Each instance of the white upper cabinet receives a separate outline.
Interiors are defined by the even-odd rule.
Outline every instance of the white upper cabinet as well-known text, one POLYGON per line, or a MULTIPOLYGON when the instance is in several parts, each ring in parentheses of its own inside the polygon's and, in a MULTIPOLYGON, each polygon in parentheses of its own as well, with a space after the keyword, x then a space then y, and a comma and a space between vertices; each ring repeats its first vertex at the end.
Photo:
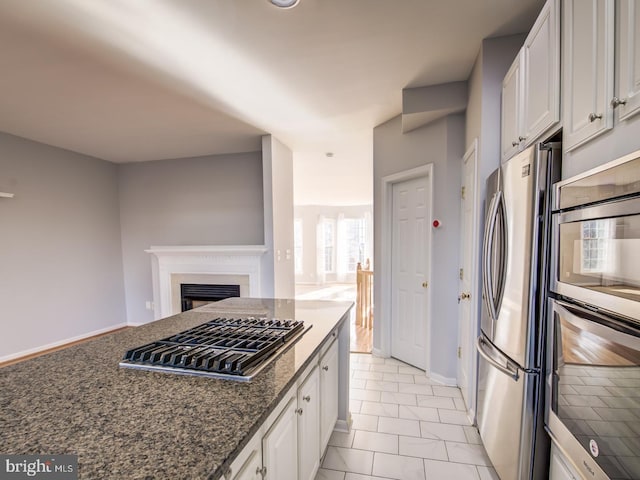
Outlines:
POLYGON ((610 102, 613 97, 614 51, 614 0, 564 0, 563 33, 563 86, 562 90, 563 118, 563 138, 565 150, 570 150, 611 128, 613 124, 613 110, 610 106, 610 102))
POLYGON ((501 158, 503 162, 507 160, 519 151, 521 140, 519 140, 521 120, 521 110, 518 105, 521 94, 521 86, 522 80, 521 73, 521 62, 522 56, 518 55, 512 64, 505 77, 502 84, 501 127, 501 158))
POLYGON ((563 127, 563 149, 568 152, 588 142, 638 113, 640 109, 640 25, 640 0, 564 0, 563 17, 563 87, 562 91, 563 127))
POLYGON ((614 104, 620 102, 617 108, 619 121, 626 120, 640 111, 640 0, 620 0, 619 7, 619 37, 618 60, 618 100, 613 100, 614 104))
POLYGON ((559 0, 548 0, 545 4, 525 41, 523 46, 506 75, 502 83, 501 132, 501 160, 504 162, 520 151, 539 140, 541 136, 560 121, 560 74, 559 59, 560 55, 559 8, 559 0))
POLYGON ((523 134, 525 146, 532 144, 548 129, 560 121, 560 87, 559 56, 560 52, 559 15, 559 0, 549 0, 544 6, 525 41, 521 54, 523 58, 523 104, 522 108, 523 134))

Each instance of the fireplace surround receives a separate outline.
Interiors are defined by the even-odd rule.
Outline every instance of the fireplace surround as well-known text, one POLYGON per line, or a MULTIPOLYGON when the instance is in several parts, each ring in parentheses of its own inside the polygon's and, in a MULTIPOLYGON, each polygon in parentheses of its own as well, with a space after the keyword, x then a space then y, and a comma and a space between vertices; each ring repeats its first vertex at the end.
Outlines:
POLYGON ((158 319, 182 312, 181 284, 238 285, 241 297, 261 297, 261 287, 262 264, 267 249, 263 246, 153 246, 145 252, 151 254, 154 307, 154 318, 158 319))

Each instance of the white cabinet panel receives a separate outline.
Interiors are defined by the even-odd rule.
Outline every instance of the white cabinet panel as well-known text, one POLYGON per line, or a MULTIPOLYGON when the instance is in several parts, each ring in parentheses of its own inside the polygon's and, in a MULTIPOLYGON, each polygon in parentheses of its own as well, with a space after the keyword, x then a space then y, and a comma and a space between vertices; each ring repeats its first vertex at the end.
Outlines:
POLYGON ((640 0, 620 0, 619 7, 619 46, 618 67, 619 71, 618 90, 618 98, 625 102, 618 106, 618 120, 626 120, 640 111, 640 0))
POLYGON ((233 480, 262 480, 261 472, 262 470, 262 458, 260 450, 252 450, 249 456, 238 472, 234 477, 233 475, 233 480))
POLYGON ((338 383, 339 379, 338 364, 338 342, 336 339, 320 361, 320 393, 321 397, 320 424, 320 455, 322 456, 336 424, 338 417, 338 383))
POLYGON ((613 115, 609 103, 613 96, 614 52, 614 0, 564 0, 563 37, 563 87, 562 91, 563 105, 563 141, 566 152, 572 149, 613 127, 613 115))
POLYGON ((316 474, 319 467, 320 455, 320 389, 318 368, 315 367, 301 386, 298 391, 297 405, 298 423, 298 476, 299 480, 314 480, 316 474))
POLYGON ((502 85, 501 128, 501 161, 505 162, 515 154, 539 140, 545 132, 549 132, 560 121, 560 63, 559 0, 548 0, 541 11, 522 48, 504 78, 502 85))
POLYGON ((298 468, 297 455, 298 455, 297 434, 297 400, 295 397, 290 400, 282 413, 262 440, 263 460, 266 475, 264 479, 275 480, 297 480, 298 468))
POLYGON ((519 140, 521 120, 520 117, 521 111, 519 107, 519 100, 521 96, 521 88, 522 78, 520 73, 521 69, 521 57, 519 54, 512 64, 504 78, 502 85, 501 128, 501 162, 506 161, 519 151, 520 140, 519 140))
POLYGON ((523 89, 522 119, 523 123, 521 135, 524 139, 525 147, 535 142, 542 133, 559 121, 560 117, 559 66, 559 0, 548 0, 544 6, 525 41, 522 51, 524 80, 523 89))

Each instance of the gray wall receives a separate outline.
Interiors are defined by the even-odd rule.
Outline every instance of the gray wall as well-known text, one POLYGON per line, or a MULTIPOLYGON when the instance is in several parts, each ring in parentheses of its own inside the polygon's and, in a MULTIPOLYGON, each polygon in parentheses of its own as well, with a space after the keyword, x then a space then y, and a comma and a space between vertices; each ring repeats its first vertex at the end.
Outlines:
POLYGON ((0 199, 0 359, 116 327, 125 323, 125 316, 116 165, 104 161, 6 134, 0 132, 0 191, 15 193, 14 199, 0 199))
MULTIPOLYGON (((456 378, 458 264, 459 250, 459 221, 461 173, 461 163, 464 152, 464 115, 458 114, 449 116, 406 134, 402 134, 401 116, 396 117, 374 129, 374 264, 380 267, 382 263, 380 245, 381 232, 382 196, 381 186, 383 177, 431 163, 434 165, 434 197, 433 215, 443 222, 443 227, 433 232, 431 294, 431 336, 429 340, 431 373, 450 379, 456 378)), ((380 269, 376 268, 374 272, 374 303, 377 312, 382 310, 379 275, 380 269)), ((374 348, 382 349, 380 342, 381 329, 380 320, 374 323, 374 348)))
POLYGON ((263 189, 262 176, 262 160, 260 151, 241 154, 208 156, 194 158, 123 164, 119 165, 118 172, 120 195, 120 208, 127 318, 130 324, 138 324, 154 320, 153 312, 145 309, 145 302, 153 300, 151 269, 151 258, 144 250, 154 245, 262 245, 264 241, 263 189))

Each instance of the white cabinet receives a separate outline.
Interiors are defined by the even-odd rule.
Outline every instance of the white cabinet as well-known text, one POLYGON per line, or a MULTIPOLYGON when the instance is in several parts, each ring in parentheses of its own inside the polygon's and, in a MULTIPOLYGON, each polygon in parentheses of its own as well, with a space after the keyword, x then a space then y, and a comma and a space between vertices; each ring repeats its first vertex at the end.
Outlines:
POLYGON ((297 403, 298 407, 296 411, 298 414, 297 424, 298 432, 298 480, 314 480, 319 467, 320 456, 320 380, 317 365, 308 376, 298 390, 297 403))
POLYGON ((298 468, 297 458, 298 450, 297 409, 297 400, 295 397, 290 399, 287 405, 280 416, 271 427, 262 440, 262 459, 264 467, 265 479, 278 480, 297 480, 298 468))
POLYGON ((524 138, 521 137, 521 110, 519 107, 519 100, 521 97, 521 55, 518 55, 512 64, 505 77, 502 84, 501 129, 501 158, 503 162, 507 160, 519 151, 521 142, 524 138))
POLYGON ((521 54, 523 58, 523 65, 522 120, 523 124, 522 129, 525 146, 532 144, 549 128, 560 121, 560 83, 559 58, 560 54, 559 7, 559 0, 548 0, 544 6, 526 39, 521 54))
POLYGON ((563 128, 563 144, 565 151, 570 151, 588 142, 638 113, 640 109, 640 6, 640 0, 564 0, 563 17, 563 87, 562 92, 563 128), (617 39, 616 45, 616 13, 618 18, 617 39), (614 76, 617 82, 614 86, 614 76))
POLYGON ((506 161, 514 154, 538 140, 542 134, 558 123, 560 119, 560 82, 559 59, 560 50, 559 19, 559 0, 548 0, 545 4, 526 39, 523 46, 504 79, 502 84, 501 153, 501 161, 506 161))
POLYGON ((321 398, 320 402, 322 406, 320 410, 320 456, 323 455, 335 426, 338 418, 338 383, 339 379, 338 370, 338 342, 336 339, 320 359, 320 392, 321 398))
POLYGON ((311 360, 295 383, 282 398, 277 407, 273 410, 248 443, 236 457, 226 472, 224 477, 234 480, 314 480, 319 468, 321 459, 338 418, 339 390, 339 372, 340 358, 338 334, 336 329, 321 347, 320 352, 311 360))
POLYGON ((621 122, 640 112, 640 0, 619 0, 619 38, 618 61, 618 76, 617 95, 620 102, 618 109, 618 118, 621 122))
POLYGON ((263 470, 262 461, 262 457, 260 449, 256 449, 251 451, 249 456, 233 478, 233 480, 262 480, 262 474, 263 470))
POLYGON ((613 127, 613 109, 609 106, 613 96, 614 66, 614 0, 565 0, 563 11, 563 87, 562 92, 563 124, 563 140, 565 151, 570 150, 588 141, 596 136, 613 127))

